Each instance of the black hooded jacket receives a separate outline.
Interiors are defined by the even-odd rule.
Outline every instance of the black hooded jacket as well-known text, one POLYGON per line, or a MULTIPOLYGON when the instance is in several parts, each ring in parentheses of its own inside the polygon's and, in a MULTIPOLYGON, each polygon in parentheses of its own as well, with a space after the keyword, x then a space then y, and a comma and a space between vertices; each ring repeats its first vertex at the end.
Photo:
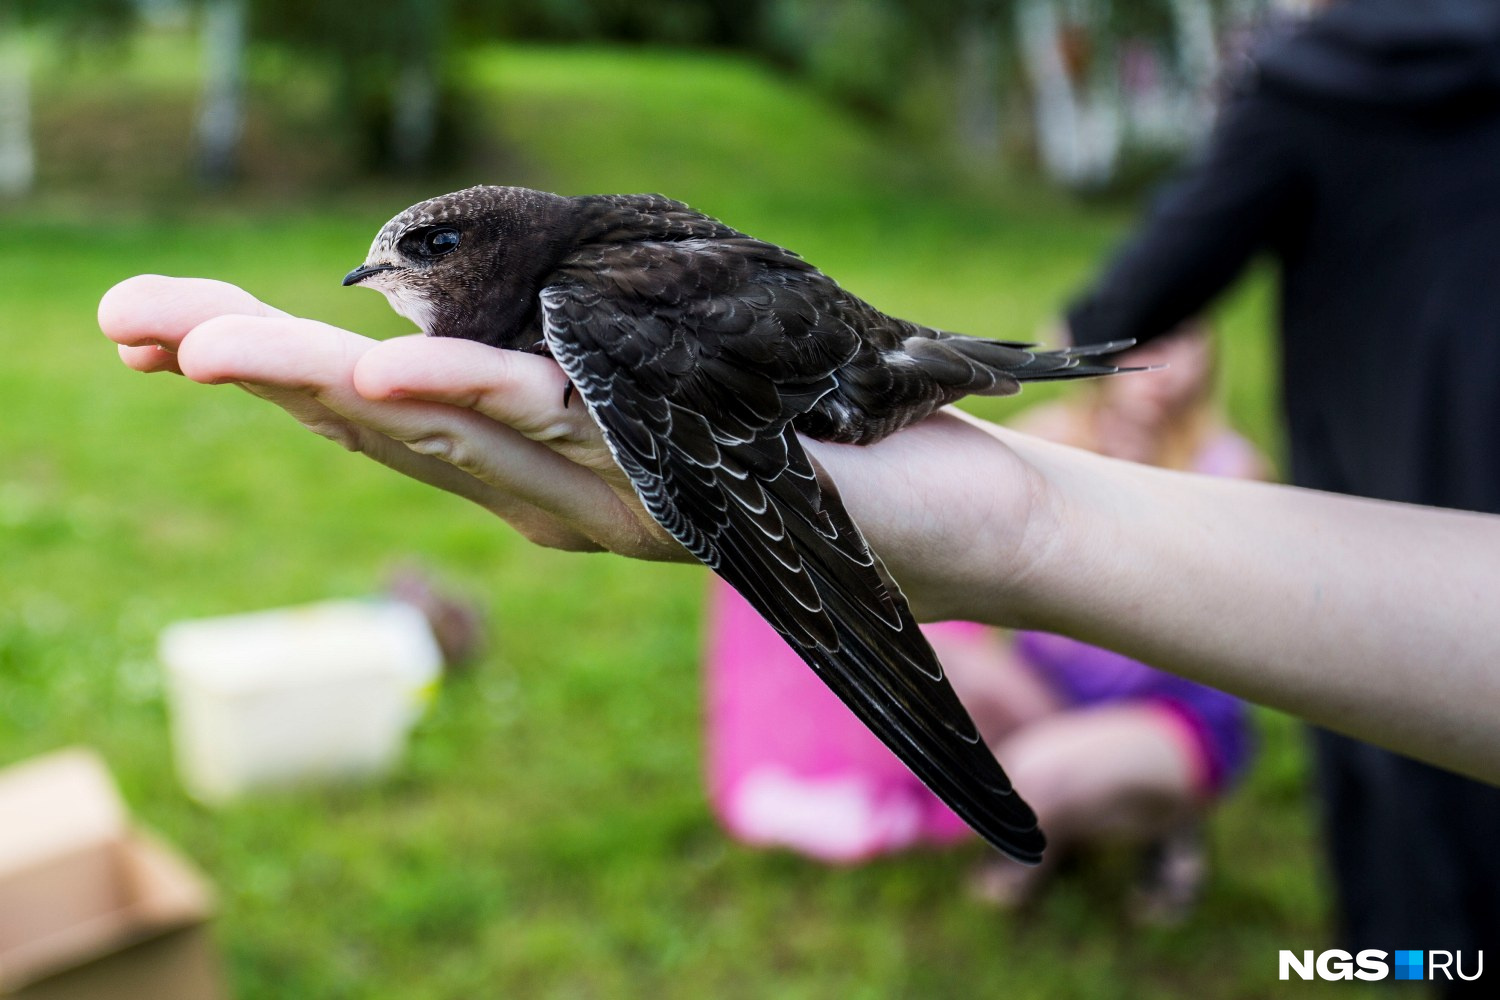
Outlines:
POLYGON ((1255 254, 1266 250, 1280 266, 1283 387, 1295 484, 1390 500, 1500 512, 1500 1, 1475 0, 1346 0, 1261 51, 1201 157, 1160 199, 1138 236, 1124 247, 1097 285, 1072 304, 1067 317, 1075 344, 1155 337, 1198 312, 1238 276, 1255 254))

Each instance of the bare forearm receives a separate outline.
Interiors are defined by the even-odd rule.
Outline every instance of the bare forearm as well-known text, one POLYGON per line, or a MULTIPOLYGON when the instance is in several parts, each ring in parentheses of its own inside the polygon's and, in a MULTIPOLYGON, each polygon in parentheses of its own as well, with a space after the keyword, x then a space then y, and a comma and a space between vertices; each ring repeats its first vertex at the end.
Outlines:
MULTIPOLYGON (((981 522, 956 517, 946 530, 957 534, 923 551, 917 540, 898 537, 889 551, 883 546, 885 525, 877 514, 872 536, 921 610, 942 617, 964 617, 1067 633, 1358 737, 1491 781, 1500 781, 1500 650, 1492 623, 1500 593, 1500 518, 1369 501, 1284 487, 1182 474, 1109 460, 995 428, 983 428, 1040 474, 1048 500, 1034 509, 1020 546, 1009 532, 986 532, 981 522)), ((974 491, 988 475, 1016 475, 1002 447, 986 460, 973 442, 961 477, 923 482, 927 490, 974 491)), ((954 497, 952 506, 983 509, 954 497)))

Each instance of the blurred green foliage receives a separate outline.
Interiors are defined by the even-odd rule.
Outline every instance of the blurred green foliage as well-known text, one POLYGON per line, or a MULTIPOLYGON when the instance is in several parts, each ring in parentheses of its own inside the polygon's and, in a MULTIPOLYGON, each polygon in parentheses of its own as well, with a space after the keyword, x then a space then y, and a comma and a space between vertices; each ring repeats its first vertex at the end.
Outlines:
POLYGON ((475 20, 486 22, 491 31, 505 38, 550 41, 601 41, 719 47, 749 49, 759 44, 762 19, 773 0, 659 0, 650 5, 624 0, 508 0, 502 3, 487 3, 483 0, 465 0, 473 5, 475 20))
MULTIPOLYGON (((308 109, 327 97, 318 79, 283 61, 262 64, 268 102, 252 118, 252 184, 232 198, 195 194, 167 159, 184 137, 171 110, 191 103, 191 48, 167 40, 108 70, 45 72, 38 82, 41 136, 64 156, 38 198, 0 214, 0 351, 0 762, 79 742, 105 752, 140 817, 183 847, 221 886, 221 935, 240 1000, 500 997, 820 998, 1297 996, 1274 979, 1277 948, 1321 947, 1327 939, 1297 727, 1266 712, 1260 765, 1214 821, 1215 866, 1198 919, 1180 930, 1130 931, 1118 918, 1129 858, 1091 859, 1023 920, 970 903, 962 887, 977 846, 837 870, 733 845, 712 822, 702 789, 698 668, 701 571, 536 550, 482 511, 341 452, 243 392, 127 373, 94 325, 94 304, 109 285, 137 271, 206 275, 239 283, 278 306, 383 337, 406 329, 377 296, 337 286, 382 221, 432 187, 344 182, 298 171, 296 150, 320 140, 308 109), (211 813, 185 800, 172 775, 155 633, 170 620, 374 591, 386 566, 414 555, 475 596, 495 622, 495 649, 475 672, 448 682, 398 775, 370 787, 286 793, 211 813)), ((442 183, 515 182, 570 192, 661 190, 802 252, 854 291, 901 315, 969 332, 1024 338, 1046 323, 1123 228, 1126 212, 1068 201, 1023 179, 960 177, 929 151, 876 132, 751 62, 720 56, 514 46, 472 50, 457 70, 475 95, 475 124, 486 141, 450 166, 442 183)), ((1224 380, 1233 417, 1264 445, 1277 439, 1263 285, 1223 310, 1224 380)), ((1052 394, 984 406, 993 417, 1052 394)))
POLYGON ((24 24, 49 23, 58 26, 60 35, 67 43, 94 35, 113 35, 124 31, 133 24, 137 6, 132 0, 0 0, 0 27, 9 27, 7 20, 24 24))

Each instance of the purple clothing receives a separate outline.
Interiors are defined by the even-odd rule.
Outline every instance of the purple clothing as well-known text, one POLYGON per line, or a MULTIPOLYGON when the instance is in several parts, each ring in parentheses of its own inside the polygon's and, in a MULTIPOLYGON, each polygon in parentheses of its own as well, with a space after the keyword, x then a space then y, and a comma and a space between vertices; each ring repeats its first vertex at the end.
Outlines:
POLYGON ((1246 704, 1228 694, 1163 672, 1120 654, 1061 636, 1037 632, 1023 632, 1016 635, 1016 652, 1072 706, 1079 707, 1130 700, 1162 701, 1193 734, 1202 754, 1202 783, 1207 793, 1219 793, 1240 778, 1251 757, 1252 743, 1246 704))

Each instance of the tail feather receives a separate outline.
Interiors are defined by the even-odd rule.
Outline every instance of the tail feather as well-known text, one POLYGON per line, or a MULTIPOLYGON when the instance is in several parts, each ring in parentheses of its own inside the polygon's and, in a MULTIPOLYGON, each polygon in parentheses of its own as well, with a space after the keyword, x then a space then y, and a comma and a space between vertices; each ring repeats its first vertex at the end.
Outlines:
POLYGON ((1019 391, 1021 382, 1050 381, 1096 377, 1150 369, 1112 365, 1101 358, 1132 347, 1135 341, 1123 340, 1051 350, 1040 350, 1013 342, 951 335, 936 338, 911 337, 903 345, 906 354, 925 376, 956 395, 1010 395, 1019 391))
POLYGON ((1113 341, 1074 346, 1058 350, 1058 354, 1074 357, 1096 357, 1120 352, 1136 345, 1135 339, 1122 339, 1113 341))
POLYGON ((1050 381, 1097 377, 1136 372, 1160 371, 1164 365, 1124 367, 1097 364, 1085 365, 1080 364, 1060 369, 1026 374, 1016 374, 1019 381, 1050 381))

